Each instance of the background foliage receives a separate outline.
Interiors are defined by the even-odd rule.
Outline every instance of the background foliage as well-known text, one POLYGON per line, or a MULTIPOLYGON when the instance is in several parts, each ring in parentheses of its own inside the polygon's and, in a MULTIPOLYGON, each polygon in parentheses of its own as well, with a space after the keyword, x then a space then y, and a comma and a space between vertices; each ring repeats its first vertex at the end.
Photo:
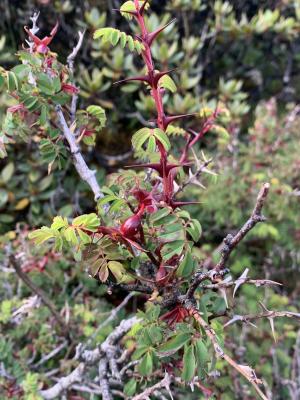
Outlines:
MULTIPOLYGON (((300 1, 196 1, 173 0, 166 2, 153 0, 152 5, 153 13, 148 23, 153 29, 175 16, 178 23, 170 26, 159 38, 154 48, 154 58, 163 70, 180 66, 174 73, 178 92, 165 102, 169 114, 198 112, 204 108, 209 112, 219 102, 226 105, 231 114, 223 129, 219 127, 205 136, 200 148, 207 157, 212 157, 217 177, 205 175, 201 182, 207 188, 191 187, 185 196, 201 201, 202 205, 189 208, 193 216, 201 221, 203 232, 199 245, 199 256, 205 259, 225 235, 241 225, 251 210, 257 189, 263 181, 270 181, 273 187, 265 211, 269 223, 260 226, 247 240, 234 258, 233 270, 237 278, 248 267, 251 277, 265 277, 281 282, 283 286, 275 289, 244 286, 240 289, 244 295, 233 299, 241 314, 256 313, 258 301, 262 301, 267 307, 295 311, 299 305, 299 244, 300 234, 299 211, 299 127, 299 47, 300 1)), ((65 168, 60 169, 56 159, 53 174, 48 176, 48 160, 41 161, 39 139, 25 131, 8 150, 8 159, 0 161, 0 181, 1 287, 0 389, 6 397, 33 399, 40 383, 51 378, 46 374, 57 368, 64 373, 70 371, 72 348, 62 347, 61 353, 40 365, 39 359, 64 342, 60 334, 53 334, 51 314, 42 305, 20 320, 13 314, 30 294, 10 269, 5 255, 8 247, 22 249, 28 272, 37 285, 44 288, 66 318, 70 319, 75 341, 84 341, 94 332, 109 310, 120 303, 120 298, 108 295, 105 287, 90 279, 83 268, 66 255, 62 258, 47 249, 34 248, 25 240, 28 228, 49 224, 55 214, 74 218, 80 213, 93 212, 93 200, 87 187, 78 180, 71 164, 62 157, 65 168), (17 380, 12 382, 5 374, 17 380)), ((134 160, 135 155, 131 153, 131 132, 150 119, 154 105, 141 86, 134 84, 120 88, 112 83, 137 72, 139 66, 130 52, 92 39, 92 32, 107 25, 126 29, 126 22, 111 9, 120 5, 115 1, 3 1, 0 5, 1 13, 0 63, 6 70, 18 63, 15 54, 25 37, 23 27, 28 24, 33 8, 41 11, 40 26, 45 34, 59 21, 60 29, 51 48, 63 58, 69 54, 79 29, 86 28, 86 37, 76 69, 76 79, 81 88, 80 101, 84 108, 95 103, 105 108, 108 116, 107 126, 98 134, 96 147, 92 150, 87 146, 86 153, 91 165, 97 165, 99 181, 134 160)), ((293 373, 297 359, 296 347, 297 327, 288 320, 276 320, 276 343, 268 321, 258 321, 258 329, 248 324, 226 327, 228 346, 240 361, 257 367, 257 372, 264 377, 274 399, 293 399, 293 373)), ((246 385, 237 378, 229 375, 210 379, 217 398, 231 399, 239 393, 241 399, 253 398, 246 385)), ((1 120, 7 107, 15 104, 2 89, 0 105, 1 120)), ((102 341, 112 329, 112 325, 99 331, 93 341, 102 341)), ((140 306, 133 299, 121 317, 140 306)), ((205 398, 198 389, 189 398, 205 398)), ((197 122, 190 122, 190 129, 197 129, 197 122)), ((183 389, 178 395, 179 399, 187 395, 183 389)), ((219 313, 227 312, 222 302, 219 313)), ((181 140, 179 128, 174 134, 181 140)))

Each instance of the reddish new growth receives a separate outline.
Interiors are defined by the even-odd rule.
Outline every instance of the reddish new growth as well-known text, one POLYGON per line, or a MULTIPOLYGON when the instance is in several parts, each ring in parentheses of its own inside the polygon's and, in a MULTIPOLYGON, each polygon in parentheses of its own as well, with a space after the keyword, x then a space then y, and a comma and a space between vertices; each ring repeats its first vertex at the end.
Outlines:
POLYGON ((26 26, 24 28, 26 32, 32 40, 34 44, 33 48, 33 52, 34 51, 38 53, 44 54, 48 53, 49 49, 48 45, 49 46, 57 32, 59 24, 58 25, 58 21, 50 33, 50 36, 46 36, 42 39, 38 38, 35 34, 32 33, 30 29, 26 26))
POLYGON ((160 319, 168 323, 171 327, 175 325, 180 322, 182 322, 189 316, 189 312, 183 306, 179 305, 172 310, 166 313, 160 317, 160 319))
MULTIPOLYGON (((134 0, 135 10, 126 12, 135 18, 139 26, 141 33, 136 36, 143 46, 142 56, 148 72, 144 75, 131 77, 118 82, 123 83, 134 81, 145 82, 150 88, 150 93, 154 100, 157 113, 156 122, 158 128, 165 132, 170 124, 195 114, 187 114, 171 116, 166 114, 164 107, 163 100, 164 89, 159 86, 160 79, 174 70, 170 70, 162 72, 156 71, 152 56, 151 47, 154 41, 161 32, 174 22, 174 19, 166 25, 157 29, 153 32, 149 32, 146 26, 144 16, 145 9, 148 2, 147 0, 140 6, 140 1, 134 0)), ((132 168, 138 168, 153 169, 159 174, 159 178, 162 183, 163 192, 153 200, 152 207, 156 209, 159 203, 162 203, 173 208, 181 207, 185 205, 194 204, 198 204, 195 202, 179 202, 174 199, 174 191, 177 168, 191 165, 188 161, 188 151, 197 141, 201 139, 204 135, 211 127, 218 114, 218 110, 211 118, 199 133, 191 132, 193 136, 187 135, 187 143, 184 149, 181 157, 179 163, 175 164, 168 161, 168 154, 161 142, 157 138, 156 144, 160 153, 160 159, 159 163, 149 163, 129 166, 132 168)), ((125 236, 130 232, 131 237, 131 226, 135 234, 140 231, 141 219, 142 215, 139 207, 139 213, 133 216, 122 225, 121 233, 125 236)), ((146 207, 144 212, 149 212, 149 208, 146 207)))

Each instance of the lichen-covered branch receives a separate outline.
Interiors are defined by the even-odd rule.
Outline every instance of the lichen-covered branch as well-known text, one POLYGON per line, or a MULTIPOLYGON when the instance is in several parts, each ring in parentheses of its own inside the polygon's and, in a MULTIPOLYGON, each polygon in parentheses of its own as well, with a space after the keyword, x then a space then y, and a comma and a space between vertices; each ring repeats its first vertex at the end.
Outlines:
POLYGON ((86 182, 90 187, 94 194, 96 201, 103 197, 101 190, 96 178, 96 171, 91 170, 86 163, 81 153, 79 146, 76 141, 76 139, 72 132, 67 123, 61 107, 62 106, 57 105, 56 110, 57 116, 64 136, 69 145, 70 151, 73 159, 74 165, 76 169, 82 180, 86 182))
POLYGON ((249 323, 251 321, 259 319, 268 318, 268 319, 281 318, 285 317, 300 320, 300 313, 298 313, 287 311, 273 311, 269 310, 259 314, 237 315, 236 315, 225 324, 224 327, 226 327, 233 324, 237 322, 249 323))
POLYGON ((67 63, 72 74, 74 73, 74 62, 82 46, 85 33, 85 31, 81 32, 80 30, 78 33, 79 37, 78 41, 76 45, 73 49, 69 56, 67 58, 67 63))
MULTIPOLYGON (((78 355, 76 357, 80 359, 80 363, 68 376, 60 378, 54 386, 48 389, 40 391, 40 394, 43 399, 49 400, 54 399, 61 395, 66 390, 72 387, 74 383, 82 382, 83 378, 88 366, 93 366, 100 362, 103 358, 107 362, 107 353, 111 348, 111 347, 116 345, 119 340, 139 321, 137 317, 133 317, 122 321, 106 339, 103 343, 93 350, 87 350, 81 351, 82 346, 79 346, 77 350, 78 355)), ((100 379, 103 385, 104 374, 100 379)), ((110 399, 109 397, 105 397, 106 400, 110 399)), ((101 365, 103 368, 103 363, 101 365)))
POLYGON ((224 269, 229 258, 231 253, 250 231, 254 228, 257 223, 266 221, 266 218, 262 214, 262 210, 270 188, 270 184, 266 182, 263 186, 257 198, 256 204, 251 216, 248 220, 238 232, 235 236, 229 235, 224 239, 224 245, 221 251, 221 259, 215 267, 217 271, 224 269))
POLYGON ((211 326, 203 319, 199 311, 193 306, 186 302, 186 307, 189 312, 190 316, 194 318, 204 330, 207 336, 211 342, 213 346, 216 356, 223 359, 249 382, 263 400, 269 400, 257 385, 263 383, 257 378, 254 370, 248 366, 237 364, 232 358, 226 354, 218 342, 217 336, 215 332, 211 326))
POLYGON ((66 332, 68 332, 68 328, 65 322, 61 316, 57 311, 55 307, 55 306, 42 289, 41 289, 35 285, 27 274, 23 272, 18 262, 15 258, 14 256, 10 256, 10 262, 19 277, 35 294, 39 296, 44 305, 48 307, 49 310, 62 330, 66 332))
POLYGON ((169 388, 171 383, 171 376, 167 373, 166 373, 163 379, 159 382, 151 387, 148 388, 141 393, 133 397, 132 400, 146 400, 151 398, 149 397, 157 391, 157 390, 166 388, 169 392, 169 388))

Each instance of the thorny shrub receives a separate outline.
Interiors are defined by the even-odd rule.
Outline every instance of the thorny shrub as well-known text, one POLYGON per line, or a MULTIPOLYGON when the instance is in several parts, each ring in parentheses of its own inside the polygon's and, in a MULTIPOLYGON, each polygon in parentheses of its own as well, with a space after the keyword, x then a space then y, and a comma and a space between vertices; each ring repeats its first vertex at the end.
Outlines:
MULTIPOLYGON (((135 154, 140 162, 111 176, 107 186, 99 187, 94 171, 89 169, 81 153, 81 147, 94 145, 97 133, 106 125, 105 110, 98 105, 91 105, 85 110, 77 110, 78 89, 73 79, 74 61, 83 39, 82 33, 77 47, 69 57, 66 65, 61 63, 50 48, 58 29, 57 23, 48 36, 39 39, 36 18, 32 28, 25 27, 29 46, 18 53, 21 64, 8 71, 2 71, 2 80, 6 82, 9 93, 17 100, 17 104, 9 108, 4 122, 0 145, 1 156, 6 156, 6 144, 13 143, 15 134, 25 138, 34 132, 40 145, 41 156, 47 161, 49 175, 55 167, 63 169, 70 156, 79 175, 91 188, 97 202, 96 212, 79 216, 71 220, 61 216, 55 217, 50 227, 45 226, 28 235, 38 246, 50 242, 50 253, 45 256, 57 257, 57 253, 68 250, 72 252, 77 261, 88 267, 90 276, 107 285, 109 293, 120 289, 141 294, 145 302, 145 311, 137 313, 139 320, 130 331, 129 338, 136 335, 132 358, 136 361, 132 378, 126 381, 125 392, 128 397, 145 388, 145 383, 157 383, 153 390, 165 388, 170 392, 173 385, 189 384, 192 390, 194 386, 210 397, 214 391, 204 385, 206 380, 228 365, 245 378, 259 397, 267 400, 261 381, 250 366, 237 363, 226 347, 223 324, 218 320, 229 307, 225 287, 234 287, 234 295, 241 284, 268 285, 277 283, 265 280, 250 280, 245 273, 236 281, 230 280, 229 255, 256 224, 266 220, 261 212, 269 190, 269 184, 264 184, 258 196, 252 215, 238 232, 225 238, 219 261, 207 269, 196 249, 202 234, 201 224, 184 207, 198 202, 184 200, 185 189, 192 184, 202 184, 197 180, 201 174, 215 175, 210 167, 212 162, 204 153, 198 154, 198 143, 213 130, 227 136, 226 124, 230 124, 230 113, 221 100, 214 109, 206 107, 196 114, 168 115, 165 110, 166 94, 176 92, 176 85, 171 76, 172 70, 158 71, 152 55, 152 47, 158 37, 173 21, 154 31, 148 31, 145 15, 149 8, 149 1, 125 1, 119 10, 122 16, 138 26, 139 32, 133 36, 114 28, 102 28, 95 31, 94 39, 126 48, 140 56, 140 75, 123 79, 119 84, 138 82, 145 88, 156 112, 155 118, 133 135, 132 143, 135 154), (198 118, 198 131, 181 128, 178 123, 187 118, 198 118), (216 290, 219 295, 208 296, 207 292, 216 290)), ((281 314, 265 309, 262 315, 243 317, 247 319, 268 317, 273 331, 273 321, 276 316, 299 317, 296 313, 287 312, 281 314)), ((102 389, 102 398, 110 399, 109 386, 102 389)), ((234 316, 230 323, 244 319, 240 316, 234 316)))

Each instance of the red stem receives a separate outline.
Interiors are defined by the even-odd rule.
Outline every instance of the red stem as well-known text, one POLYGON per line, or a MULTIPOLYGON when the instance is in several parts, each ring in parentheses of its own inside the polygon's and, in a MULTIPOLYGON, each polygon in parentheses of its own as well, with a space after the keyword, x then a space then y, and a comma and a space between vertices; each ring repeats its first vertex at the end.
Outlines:
MULTIPOLYGON (((152 55, 151 49, 151 45, 148 44, 149 31, 147 29, 144 18, 143 13, 140 12, 139 0, 134 0, 135 5, 136 9, 137 15, 135 16, 141 31, 141 38, 143 42, 145 49, 142 53, 142 56, 145 63, 148 71, 148 75, 150 79, 154 77, 155 73, 155 68, 152 55)), ((160 90, 159 85, 151 85, 151 94, 154 100, 157 113, 157 124, 158 128, 165 132, 165 128, 164 124, 165 114, 162 95, 160 90)), ((170 185, 168 181, 168 175, 166 171, 165 173, 167 162, 167 152, 158 140, 157 143, 160 153, 161 157, 160 161, 164 171, 163 176, 163 185, 164 189, 165 201, 168 203, 171 199, 173 193, 170 190, 170 185)))

